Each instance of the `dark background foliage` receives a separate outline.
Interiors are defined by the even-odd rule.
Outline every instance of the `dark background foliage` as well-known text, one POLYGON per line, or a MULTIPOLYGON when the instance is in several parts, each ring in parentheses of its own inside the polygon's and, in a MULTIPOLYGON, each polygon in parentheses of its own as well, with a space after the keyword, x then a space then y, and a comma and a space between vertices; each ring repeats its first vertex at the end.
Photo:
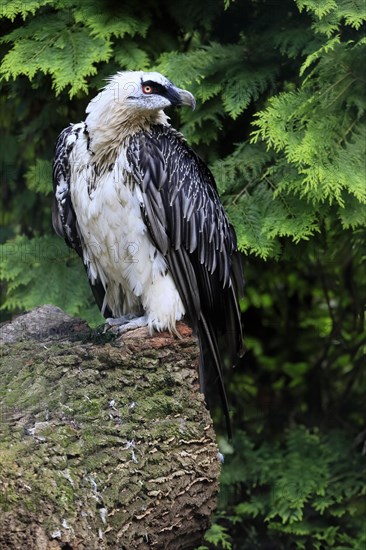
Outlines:
MULTIPOLYGON (((155 69, 195 94, 198 104, 195 112, 171 112, 172 122, 213 169, 223 201, 237 232, 245 270, 246 292, 242 305, 247 351, 241 365, 226 373, 235 431, 231 444, 219 435, 224 458, 219 511, 207 536, 207 548, 240 549, 360 549, 366 546, 365 456, 365 284, 365 141, 365 6, 363 0, 226 0, 158 2, 136 0, 119 4, 101 0, 6 0, 1 3, 1 168, 1 304, 3 320, 42 303, 53 303, 96 324, 101 322, 79 260, 52 232, 50 223, 51 163, 56 136, 68 123, 82 121, 87 103, 103 84, 105 78, 119 70, 155 69)), ((219 409, 214 413, 218 434, 225 432, 219 409)))

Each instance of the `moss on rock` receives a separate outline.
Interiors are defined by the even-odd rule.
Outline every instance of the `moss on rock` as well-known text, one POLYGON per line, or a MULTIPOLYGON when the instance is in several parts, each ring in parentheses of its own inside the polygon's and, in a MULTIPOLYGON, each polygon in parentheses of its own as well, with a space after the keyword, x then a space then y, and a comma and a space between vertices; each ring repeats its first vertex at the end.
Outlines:
POLYGON ((192 548, 192 537, 198 543, 208 524, 210 512, 214 509, 218 484, 219 466, 214 435, 210 418, 198 389, 197 370, 198 351, 196 341, 187 328, 182 340, 163 334, 150 338, 143 328, 130 333, 122 340, 96 341, 84 325, 72 338, 56 336, 51 338, 3 341, 0 367, 1 388, 0 461, 0 548, 61 548, 68 542, 68 548, 138 548, 192 548))

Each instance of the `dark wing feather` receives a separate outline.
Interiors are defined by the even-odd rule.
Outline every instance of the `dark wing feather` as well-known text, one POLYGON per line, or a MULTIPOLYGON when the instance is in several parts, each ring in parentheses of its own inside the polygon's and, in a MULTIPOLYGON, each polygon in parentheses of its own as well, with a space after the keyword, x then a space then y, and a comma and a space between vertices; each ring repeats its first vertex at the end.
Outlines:
MULTIPOLYGON (((52 209, 52 222, 55 232, 64 239, 68 246, 76 250, 79 256, 83 259, 82 245, 82 240, 71 198, 70 185, 71 172, 70 165, 70 156, 74 147, 82 132, 82 128, 80 126, 76 129, 71 125, 61 132, 56 143, 53 165, 53 187, 54 191, 52 209)), ((105 291, 100 281, 96 281, 90 284, 93 294, 99 309, 102 309, 105 291)), ((107 307, 103 314, 107 317, 113 316, 111 311, 107 307)), ((88 271, 86 265, 84 264, 86 271, 88 271)))
POLYGON ((71 202, 70 185, 70 180, 71 174, 69 157, 79 136, 74 130, 72 124, 61 132, 56 143, 53 165, 53 188, 54 192, 52 208, 52 222, 55 232, 61 237, 63 237, 68 245, 76 250, 79 255, 82 256, 81 242, 79 233, 77 229, 77 223, 75 213, 71 202))
POLYGON ((222 365, 225 360, 233 366, 242 352, 242 335, 238 296, 243 290, 242 274, 234 230, 228 221, 217 193, 213 176, 206 166, 187 145, 182 136, 169 127, 156 125, 150 131, 140 132, 131 137, 127 150, 127 156, 136 183, 142 190, 142 212, 153 242, 165 256, 193 329, 197 332, 201 347, 201 364, 200 381, 203 392, 208 379, 207 368, 214 367, 219 384, 225 411, 228 419, 227 401, 222 376, 222 365))

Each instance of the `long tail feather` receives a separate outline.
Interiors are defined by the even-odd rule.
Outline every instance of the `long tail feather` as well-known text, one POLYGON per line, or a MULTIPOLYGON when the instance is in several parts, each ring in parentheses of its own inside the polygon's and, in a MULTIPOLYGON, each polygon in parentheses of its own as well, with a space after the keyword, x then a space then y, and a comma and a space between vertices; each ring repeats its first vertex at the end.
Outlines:
POLYGON ((199 326, 198 335, 201 353, 200 354, 200 360, 199 371, 201 390, 207 396, 206 380, 209 368, 214 369, 218 384, 229 439, 232 439, 232 430, 227 396, 223 378, 223 369, 216 337, 209 322, 206 321, 205 317, 201 315, 199 326))

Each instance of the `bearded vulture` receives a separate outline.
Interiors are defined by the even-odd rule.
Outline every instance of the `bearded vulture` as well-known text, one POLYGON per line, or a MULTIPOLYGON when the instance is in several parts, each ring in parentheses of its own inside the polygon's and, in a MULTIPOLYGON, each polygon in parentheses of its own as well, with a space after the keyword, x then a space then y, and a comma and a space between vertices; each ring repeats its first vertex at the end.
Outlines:
POLYGON ((54 229, 82 258, 95 299, 103 315, 122 332, 131 328, 147 325, 150 330, 176 332, 176 322, 184 318, 198 336, 201 354, 199 374, 201 390, 205 392, 207 383, 218 382, 226 417, 229 424, 227 400, 223 380, 223 364, 233 365, 242 353, 242 332, 238 298, 242 292, 243 280, 235 233, 226 216, 218 195, 212 173, 187 144, 183 136, 171 127, 164 109, 171 106, 195 106, 195 99, 190 92, 180 89, 158 72, 118 72, 86 108, 86 121, 70 125, 62 131, 57 141, 53 166, 54 196, 52 219, 54 229))

